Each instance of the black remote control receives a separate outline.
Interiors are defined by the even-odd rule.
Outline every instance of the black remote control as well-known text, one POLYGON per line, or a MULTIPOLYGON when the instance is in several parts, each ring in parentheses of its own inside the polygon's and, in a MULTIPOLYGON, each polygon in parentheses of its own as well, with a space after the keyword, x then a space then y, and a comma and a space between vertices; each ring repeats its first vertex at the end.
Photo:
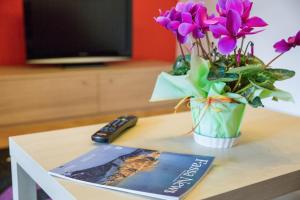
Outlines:
POLYGON ((136 125, 137 121, 137 117, 132 115, 130 116, 122 116, 111 122, 102 128, 94 134, 91 137, 94 142, 103 143, 110 143, 119 136, 126 130, 136 125))

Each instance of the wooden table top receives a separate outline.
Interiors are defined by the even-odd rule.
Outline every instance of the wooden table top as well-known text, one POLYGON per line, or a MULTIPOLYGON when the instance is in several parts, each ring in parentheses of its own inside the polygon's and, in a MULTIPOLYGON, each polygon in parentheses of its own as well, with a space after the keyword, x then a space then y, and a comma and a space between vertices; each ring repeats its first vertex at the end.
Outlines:
MULTIPOLYGON (((242 126, 242 136, 238 146, 228 150, 204 148, 195 143, 191 135, 185 135, 192 127, 190 112, 144 118, 140 119, 136 127, 131 129, 113 143, 117 145, 137 147, 172 152, 206 155, 215 156, 216 158, 213 168, 201 182, 187 195, 186 199, 209 199, 213 200, 238 199, 269 199, 295 190, 300 189, 300 118, 270 111, 263 109, 248 109, 242 126)), ((10 138, 10 146, 11 154, 35 180, 45 187, 46 192, 51 190, 50 185, 62 190, 61 195, 67 194, 68 198, 81 199, 122 199, 145 199, 145 197, 91 187, 49 176, 47 171, 75 158, 98 146, 91 142, 90 136, 105 124, 81 127, 14 137, 10 138)), ((52 197, 59 197, 58 194, 52 194, 52 197)))

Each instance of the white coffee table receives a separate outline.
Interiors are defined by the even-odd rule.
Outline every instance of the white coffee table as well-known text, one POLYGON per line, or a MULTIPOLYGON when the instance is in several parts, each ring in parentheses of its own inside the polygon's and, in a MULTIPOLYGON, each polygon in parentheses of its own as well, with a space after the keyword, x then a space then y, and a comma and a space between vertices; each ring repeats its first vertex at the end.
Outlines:
MULTIPOLYGON (((248 109, 242 128, 242 136, 239 145, 231 149, 225 150, 220 150, 205 148, 194 143, 191 135, 184 135, 192 128, 190 113, 184 113, 158 116, 140 119, 136 127, 130 130, 117 140, 114 144, 126 146, 146 148, 174 152, 216 156, 215 165, 205 178, 189 193, 186 199, 236 200, 270 199, 300 189, 300 118, 260 109, 248 109)), ((96 147, 90 140, 90 136, 104 124, 97 125, 19 136, 10 138, 10 151, 12 162, 14 200, 36 200, 35 183, 39 184, 52 199, 62 200, 75 199, 86 200, 93 199, 114 200, 145 199, 145 197, 88 186, 52 177, 46 172, 96 147)))

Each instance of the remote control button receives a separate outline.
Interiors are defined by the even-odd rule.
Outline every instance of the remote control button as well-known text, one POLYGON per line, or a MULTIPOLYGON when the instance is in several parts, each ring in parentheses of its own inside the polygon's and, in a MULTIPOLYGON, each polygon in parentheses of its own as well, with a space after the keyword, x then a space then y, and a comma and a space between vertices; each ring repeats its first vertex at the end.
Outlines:
POLYGON ((108 135, 105 133, 103 133, 99 132, 101 133, 97 133, 97 135, 102 137, 106 137, 108 135))
POLYGON ((128 120, 126 119, 119 119, 119 121, 117 125, 119 127, 128 122, 128 120))
POLYGON ((101 129, 101 131, 106 132, 110 131, 108 129, 108 127, 103 127, 105 128, 101 129))
POLYGON ((116 131, 116 128, 112 127, 111 127, 107 129, 110 131, 108 132, 112 133, 116 131))
POLYGON ((112 122, 111 125, 114 126, 118 126, 118 124, 120 121, 121 120, 116 120, 112 122))
POLYGON ((109 133, 111 133, 115 131, 115 128, 113 128, 109 126, 107 126, 103 127, 101 130, 100 128, 100 132, 109 133))
POLYGON ((122 120, 119 124, 119 126, 122 126, 128 122, 127 120, 122 120))

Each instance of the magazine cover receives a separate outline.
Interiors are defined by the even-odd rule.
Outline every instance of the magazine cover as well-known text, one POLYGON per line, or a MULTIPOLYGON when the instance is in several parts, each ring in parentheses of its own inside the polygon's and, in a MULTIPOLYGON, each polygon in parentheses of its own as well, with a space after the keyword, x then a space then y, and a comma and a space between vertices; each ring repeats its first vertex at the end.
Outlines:
POLYGON ((213 162, 213 157, 162 152, 151 150, 110 145, 104 144, 72 161, 48 172, 52 175, 67 179, 74 180, 74 181, 101 187, 147 196, 164 199, 180 199, 203 177, 213 162))

